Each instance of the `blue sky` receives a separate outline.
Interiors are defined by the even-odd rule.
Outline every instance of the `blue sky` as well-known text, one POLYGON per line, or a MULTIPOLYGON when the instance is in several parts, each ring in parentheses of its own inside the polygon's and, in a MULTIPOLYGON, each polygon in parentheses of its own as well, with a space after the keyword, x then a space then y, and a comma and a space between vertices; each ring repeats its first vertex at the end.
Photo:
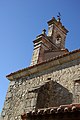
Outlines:
POLYGON ((36 37, 36 36, 40 34, 44 28, 47 30, 48 30, 47 21, 51 19, 54 16, 56 18, 58 12, 60 12, 62 16, 61 15, 61 20, 63 24, 69 31, 69 32, 66 39, 66 47, 71 51, 80 48, 80 4, 80 0, 0 0, 0 112, 1 112, 4 102, 5 98, 9 83, 9 80, 6 79, 6 75, 10 73, 26 67, 29 66, 31 60, 33 48, 33 44, 32 42, 36 37))

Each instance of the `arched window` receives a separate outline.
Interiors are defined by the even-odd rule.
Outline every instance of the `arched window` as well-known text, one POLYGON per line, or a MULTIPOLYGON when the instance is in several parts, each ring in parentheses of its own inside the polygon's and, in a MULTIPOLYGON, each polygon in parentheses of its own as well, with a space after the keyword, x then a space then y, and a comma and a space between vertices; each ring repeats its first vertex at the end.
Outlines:
POLYGON ((58 34, 56 38, 56 44, 60 44, 61 42, 61 36, 58 34))

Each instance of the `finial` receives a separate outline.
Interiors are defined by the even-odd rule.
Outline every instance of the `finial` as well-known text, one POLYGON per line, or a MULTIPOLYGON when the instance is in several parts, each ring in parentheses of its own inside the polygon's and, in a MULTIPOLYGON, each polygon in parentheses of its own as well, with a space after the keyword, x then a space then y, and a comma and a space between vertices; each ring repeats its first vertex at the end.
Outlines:
POLYGON ((44 28, 42 31, 42 34, 46 34, 46 30, 44 28))
POLYGON ((61 15, 59 11, 57 17, 58 18, 57 20, 59 23, 61 19, 61 15))

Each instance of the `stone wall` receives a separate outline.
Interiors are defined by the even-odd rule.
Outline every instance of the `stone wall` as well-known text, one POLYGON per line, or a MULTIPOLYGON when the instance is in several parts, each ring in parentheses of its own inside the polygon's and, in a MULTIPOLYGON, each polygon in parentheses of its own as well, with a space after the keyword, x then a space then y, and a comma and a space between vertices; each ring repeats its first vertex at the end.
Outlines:
POLYGON ((5 104, 4 102, 4 107, 2 113, 3 118, 4 116, 4 120, 21 120, 21 115, 24 111, 27 112, 36 109, 46 107, 58 106, 62 104, 69 104, 73 102, 74 102, 74 81, 80 79, 80 59, 78 59, 59 65, 58 65, 49 69, 45 70, 41 72, 36 72, 38 73, 34 74, 24 77, 18 79, 10 82, 10 83, 6 97, 5 104))

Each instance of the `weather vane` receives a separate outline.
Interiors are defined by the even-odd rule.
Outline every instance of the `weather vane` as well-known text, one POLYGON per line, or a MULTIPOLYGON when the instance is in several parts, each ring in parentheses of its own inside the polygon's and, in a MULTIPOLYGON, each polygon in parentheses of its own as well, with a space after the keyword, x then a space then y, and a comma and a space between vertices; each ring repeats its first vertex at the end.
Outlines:
POLYGON ((59 11, 57 17, 60 22, 61 19, 61 15, 59 11))

